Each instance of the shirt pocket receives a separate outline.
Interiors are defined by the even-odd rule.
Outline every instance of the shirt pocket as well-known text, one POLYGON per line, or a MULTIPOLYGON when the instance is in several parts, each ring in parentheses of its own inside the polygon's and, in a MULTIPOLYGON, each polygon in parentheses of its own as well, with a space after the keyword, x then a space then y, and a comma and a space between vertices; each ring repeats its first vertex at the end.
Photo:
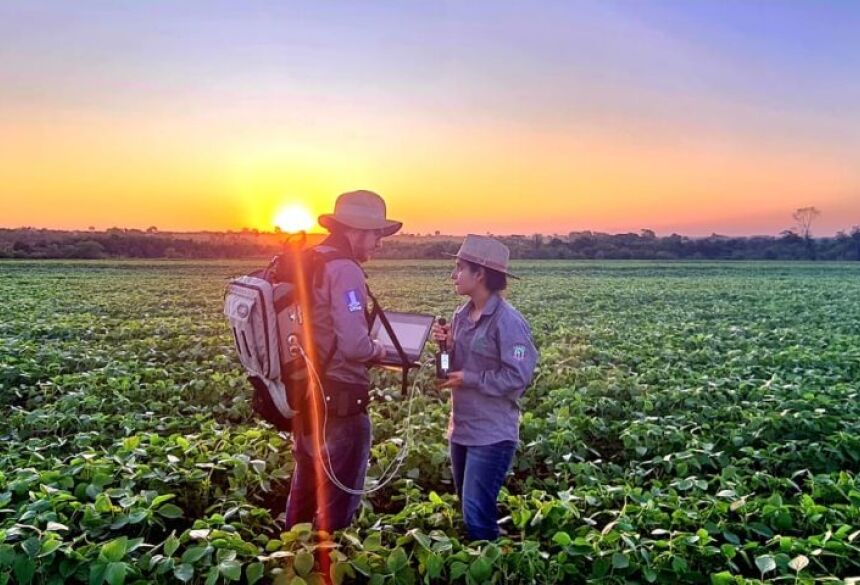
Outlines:
POLYGON ((475 367, 480 371, 497 368, 499 364, 499 358, 496 340, 489 335, 477 334, 470 347, 471 360, 475 367))

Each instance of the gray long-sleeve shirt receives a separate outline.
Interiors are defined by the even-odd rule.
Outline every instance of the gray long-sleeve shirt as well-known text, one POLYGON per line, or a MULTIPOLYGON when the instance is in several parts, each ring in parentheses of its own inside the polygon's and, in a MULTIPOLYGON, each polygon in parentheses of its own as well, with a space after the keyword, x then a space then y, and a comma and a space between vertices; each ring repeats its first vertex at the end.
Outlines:
MULTIPOLYGON (((312 321, 318 361, 322 364, 329 355, 335 339, 337 339, 337 348, 326 370, 320 374, 339 381, 354 384, 370 384, 366 363, 374 356, 375 349, 369 333, 364 310, 367 305, 366 282, 362 269, 353 261, 345 259, 334 259, 324 265, 322 279, 313 292, 313 308, 312 321)), ((319 245, 320 251, 333 251, 334 247, 319 245)))
POLYGON ((474 304, 470 301, 456 310, 451 321, 454 343, 452 354, 452 371, 462 370, 465 374, 463 384, 452 391, 452 410, 449 426, 449 439, 453 442, 468 446, 486 445, 506 440, 519 441, 519 399, 531 381, 538 357, 529 326, 523 316, 505 300, 494 294, 488 301, 476 323, 469 317, 474 304))

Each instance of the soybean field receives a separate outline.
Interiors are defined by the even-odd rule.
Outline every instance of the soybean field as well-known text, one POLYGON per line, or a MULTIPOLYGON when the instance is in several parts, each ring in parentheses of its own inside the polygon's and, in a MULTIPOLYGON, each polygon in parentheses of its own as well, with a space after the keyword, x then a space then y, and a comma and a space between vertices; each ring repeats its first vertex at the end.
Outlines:
MULTIPOLYGON (((265 583, 300 585, 331 582, 384 584, 441 583, 814 583, 860 575, 860 263, 794 263, 520 262, 507 297, 529 319, 542 361, 522 403, 521 444, 498 505, 503 538, 493 543, 466 543, 447 459, 448 395, 436 391, 429 368, 419 374, 411 414, 395 373, 374 371, 371 410, 374 438, 369 480, 379 476, 407 440, 409 452, 395 482, 366 499, 352 527, 325 538, 303 524, 286 533, 281 523, 292 466, 288 438, 252 416, 247 385, 221 310, 226 280, 258 267, 250 262, 45 262, 0 262, 0 584, 265 583)), ((368 265, 371 286, 387 309, 427 312, 448 317, 460 301, 448 281, 449 263, 430 261, 378 261, 368 265)))

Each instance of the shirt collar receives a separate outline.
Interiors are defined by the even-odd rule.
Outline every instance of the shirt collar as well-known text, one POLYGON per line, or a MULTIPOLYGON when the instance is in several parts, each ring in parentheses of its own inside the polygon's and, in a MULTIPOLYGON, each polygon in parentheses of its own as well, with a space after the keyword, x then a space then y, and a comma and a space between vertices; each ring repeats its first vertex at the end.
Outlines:
MULTIPOLYGON (((490 316, 497 310, 501 300, 498 294, 495 293, 490 296, 485 305, 481 313, 481 318, 490 316)), ((467 305, 470 313, 472 308, 474 308, 474 303, 470 300, 467 305)))
POLYGON ((323 240, 320 245, 325 245, 333 248, 348 256, 350 259, 354 259, 354 254, 350 243, 348 239, 340 234, 331 234, 323 240))

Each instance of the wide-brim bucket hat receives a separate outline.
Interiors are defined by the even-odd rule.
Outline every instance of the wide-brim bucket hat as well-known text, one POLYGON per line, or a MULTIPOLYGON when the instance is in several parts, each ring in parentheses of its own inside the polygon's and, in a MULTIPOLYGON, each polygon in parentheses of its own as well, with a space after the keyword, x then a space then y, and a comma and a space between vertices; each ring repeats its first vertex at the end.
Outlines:
POLYGON ((361 230, 379 230, 383 236, 389 236, 400 230, 402 226, 402 222, 386 219, 386 205, 381 196, 374 192, 365 190, 358 190, 341 194, 337 199, 335 204, 334 213, 321 215, 318 219, 319 224, 329 230, 336 229, 338 225, 361 230))
POLYGON ((509 271, 510 250, 505 244, 491 237, 469 234, 464 240, 457 254, 445 254, 448 256, 455 257, 504 274, 512 278, 518 279, 520 278, 509 271))

